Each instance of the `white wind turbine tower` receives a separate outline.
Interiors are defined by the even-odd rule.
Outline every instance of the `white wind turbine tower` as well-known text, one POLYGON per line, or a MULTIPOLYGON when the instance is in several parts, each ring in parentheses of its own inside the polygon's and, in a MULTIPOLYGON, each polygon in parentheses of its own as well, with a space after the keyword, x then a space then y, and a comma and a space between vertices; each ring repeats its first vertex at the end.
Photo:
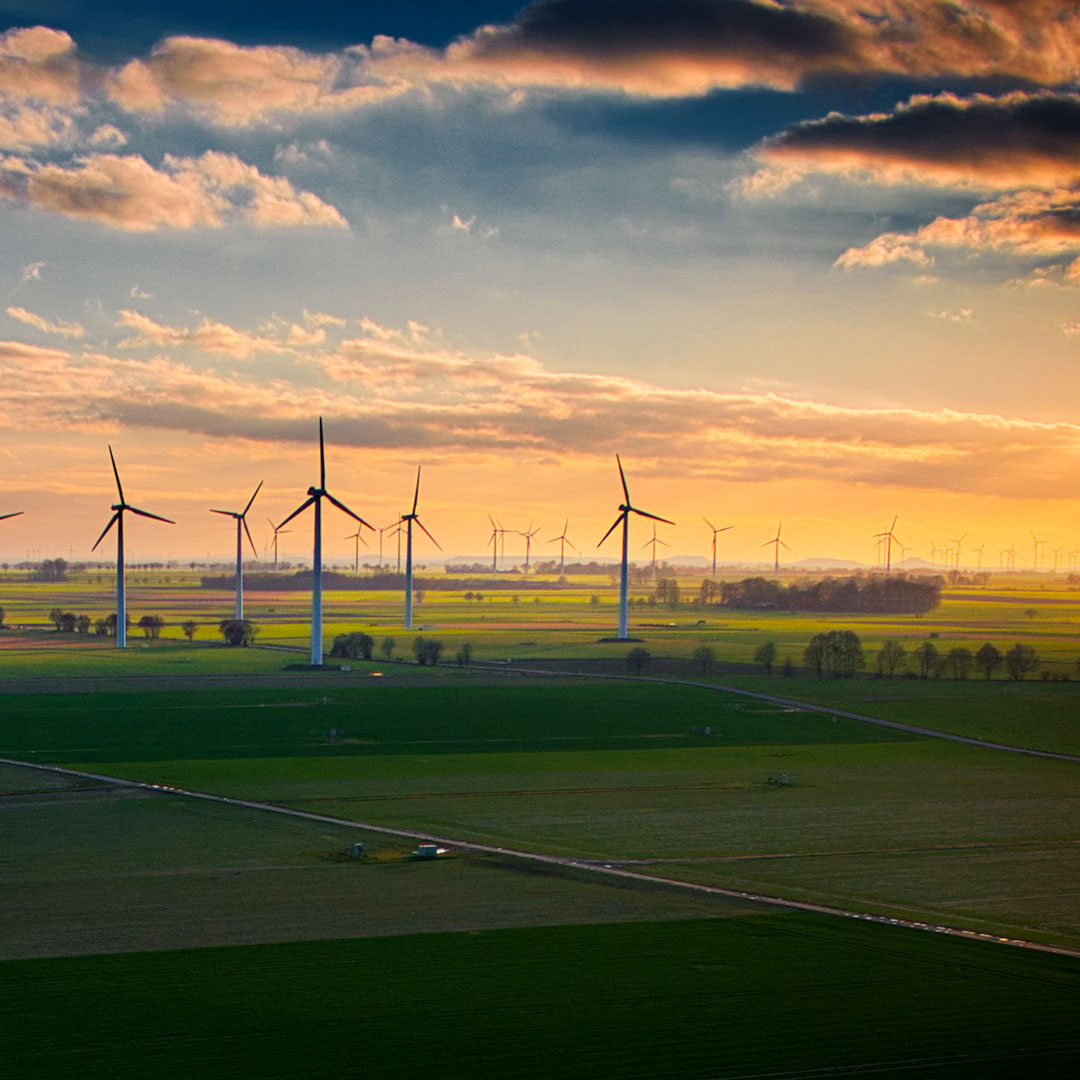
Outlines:
POLYGON ((628 636, 628 520, 631 513, 656 521, 674 525, 671 521, 635 508, 631 504, 626 481, 620 458, 617 453, 617 462, 625 501, 619 505, 619 515, 596 547, 599 548, 611 533, 621 524, 622 528, 621 562, 618 640, 626 640, 628 636))
POLYGON ((887 574, 891 572, 891 548, 894 541, 900 546, 900 541, 895 535, 894 530, 898 517, 894 516, 892 524, 885 530, 881 533, 875 535, 875 539, 885 547, 885 570, 887 574))
POLYGON ((323 666, 322 622, 322 498, 326 498, 335 506, 363 526, 374 528, 328 492, 325 486, 325 458, 323 422, 319 417, 320 482, 318 487, 313 486, 308 489, 308 499, 280 523, 279 529, 310 506, 314 506, 314 540, 311 639, 311 663, 313 667, 323 666))
POLYGON ((362 535, 362 531, 359 527, 356 533, 347 535, 345 539, 355 539, 354 566, 354 572, 358 577, 359 569, 359 547, 361 542, 367 547, 367 542, 362 535))
POLYGON ((774 573, 778 574, 779 570, 779 547, 783 546, 786 550, 791 551, 790 547, 780 539, 782 526, 782 522, 779 522, 776 536, 771 540, 765 542, 762 546, 774 545, 774 573))
POLYGON ((1039 555, 1039 546, 1048 542, 1046 539, 1038 539, 1033 532, 1029 532, 1033 540, 1033 569, 1036 573, 1038 571, 1039 555))
POLYGON ((567 537, 568 518, 564 522, 564 529, 560 535, 548 541, 548 543, 556 542, 560 542, 560 558, 559 575, 563 575, 565 563, 565 547, 568 543, 575 551, 579 551, 567 537))
POLYGON ((656 526, 654 522, 653 527, 653 534, 651 539, 642 545, 642 549, 651 546, 652 550, 651 555, 651 576, 654 581, 656 577, 656 545, 670 546, 664 541, 658 538, 656 532, 656 526))
POLYGON ((962 542, 964 538, 966 538, 967 533, 965 531, 960 538, 949 538, 949 542, 956 544, 955 555, 955 568, 959 573, 960 567, 960 562, 962 550, 962 542))
POLYGON ((717 537, 719 533, 730 530, 733 526, 731 525, 723 527, 717 528, 707 519, 703 518, 703 520, 712 532, 712 575, 715 579, 716 572, 717 552, 717 537))
POLYGON ((493 551, 493 557, 492 572, 497 574, 498 565, 497 561, 498 555, 498 543, 501 531, 500 526, 491 514, 487 514, 492 525, 492 532, 489 541, 491 543, 493 551))
POLYGON ((405 594, 405 629, 412 629, 413 625, 412 550, 412 527, 414 522, 441 552, 441 547, 419 519, 417 512, 418 496, 420 480, 420 467, 418 466, 414 500, 411 513, 403 514, 399 520, 399 525, 404 524, 406 528, 406 571, 405 594))
POLYGON ((530 565, 531 543, 532 539, 538 534, 540 528, 533 529, 531 520, 527 531, 517 533, 526 540, 526 551, 524 569, 525 576, 529 573, 530 565))
POLYGON ((277 571, 278 567, 278 537, 279 533, 288 533, 292 530, 283 530, 274 525, 273 521, 268 518, 268 522, 273 530, 273 541, 272 539, 274 554, 274 570, 277 571))
POLYGON ((113 453, 110 445, 108 449, 120 500, 111 507, 113 515, 91 550, 95 550, 113 526, 117 525, 117 549, 116 572, 117 576, 116 595, 116 642, 118 648, 126 648, 126 604, 125 585, 123 515, 126 510, 136 515, 171 524, 176 524, 172 520, 139 509, 126 503, 113 453))
POLYGON ((254 555, 258 558, 256 549, 246 522, 246 516, 264 482, 260 481, 244 510, 239 512, 212 509, 210 512, 221 515, 233 517, 236 521, 236 583, 235 620, 243 620, 242 532, 246 535, 254 555))

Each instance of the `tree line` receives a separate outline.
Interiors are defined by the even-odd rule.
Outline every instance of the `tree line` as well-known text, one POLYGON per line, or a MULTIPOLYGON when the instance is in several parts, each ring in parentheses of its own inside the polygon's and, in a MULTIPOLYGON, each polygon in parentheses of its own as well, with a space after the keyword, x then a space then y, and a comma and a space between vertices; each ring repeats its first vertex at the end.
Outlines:
POLYGON ((810 582, 794 582, 788 585, 764 577, 748 578, 738 582, 715 582, 707 580, 701 584, 699 603, 739 608, 808 612, 843 612, 905 614, 925 614, 940 605, 942 578, 911 577, 903 575, 880 575, 870 577, 826 578, 810 582))

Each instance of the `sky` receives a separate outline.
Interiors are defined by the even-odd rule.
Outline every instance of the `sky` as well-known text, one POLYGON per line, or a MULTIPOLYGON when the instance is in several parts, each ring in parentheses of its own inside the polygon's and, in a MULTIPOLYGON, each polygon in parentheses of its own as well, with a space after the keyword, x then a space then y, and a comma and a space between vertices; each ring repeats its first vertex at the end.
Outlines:
MULTIPOLYGON (((913 557, 958 536, 993 567, 1012 543, 1024 565, 1036 533, 1048 550, 1080 548, 1075 501, 1080 475, 1080 403, 1072 392, 1080 351, 1080 9, 1070 0, 562 0, 403 4, 75 3, 0 4, 0 249, 4 256, 0 322, 0 514, 0 556, 87 558, 116 498, 107 450, 112 445, 128 502, 178 523, 133 522, 127 534, 131 560, 227 556, 233 523, 208 509, 240 509, 262 481, 250 518, 258 550, 318 479, 318 417, 326 424, 328 490, 378 528, 409 509, 421 466, 420 517, 447 554, 483 554, 493 513, 507 529, 542 528, 532 551, 554 556, 561 531, 590 556, 622 502, 615 455, 621 455, 635 506, 678 522, 660 529, 661 554, 708 556, 712 524, 733 527, 720 537, 721 561, 765 559, 780 521, 788 559, 828 556, 874 562, 874 535, 891 523, 913 557)), ((327 515, 325 557, 351 557, 353 520, 327 515)), ((281 538, 282 557, 310 560, 310 520, 298 517, 281 538)), ((630 545, 644 561, 652 527, 636 523, 630 545)), ((417 559, 439 554, 422 539, 417 559)))

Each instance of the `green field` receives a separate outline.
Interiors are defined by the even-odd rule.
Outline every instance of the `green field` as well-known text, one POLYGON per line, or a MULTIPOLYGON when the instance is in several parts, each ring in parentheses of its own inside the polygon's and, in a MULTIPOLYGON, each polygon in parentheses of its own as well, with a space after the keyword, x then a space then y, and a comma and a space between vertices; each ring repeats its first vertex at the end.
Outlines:
POLYGON ((777 913, 766 917, 496 931, 0 963, 0 1006, 6 1019, 0 1050, 10 1075, 46 1080, 96 1076, 258 1080, 411 1077, 675 1078, 814 1076, 1020 1077, 1069 1075, 1080 1051, 1074 1019, 1080 972, 1071 960, 815 916, 777 913))
POLYGON ((412 636, 400 629, 400 595, 362 592, 327 595, 327 629, 396 637, 396 659, 321 673, 305 672, 307 596, 290 592, 248 598, 265 642, 295 650, 227 650, 214 642, 213 621, 231 614, 231 597, 147 573, 132 583, 133 602, 168 618, 166 637, 117 652, 107 642, 43 629, 50 605, 88 611, 108 595, 108 578, 47 587, 0 579, 6 623, 29 627, 0 637, 0 756, 270 802, 339 819, 624 867, 654 878, 650 885, 460 849, 434 863, 412 862, 408 837, 0 766, 0 994, 5 1013, 0 1059, 24 1076, 454 1077, 1069 1076, 1080 1059, 1074 1028, 1077 960, 850 919, 799 914, 685 890, 657 878, 800 899, 859 912, 1080 949, 1080 796, 1074 763, 980 748, 726 693, 718 683, 990 741, 1080 755, 1080 682, 763 678, 751 657, 764 639, 796 657, 814 632, 855 628, 870 656, 884 638, 952 645, 1033 643, 1053 676, 1074 675, 1080 596, 1036 580, 951 592, 938 611, 918 619, 635 608, 630 630, 653 655, 646 679, 521 676, 522 667, 625 676, 627 645, 602 642, 615 618, 611 585, 601 580, 558 591, 494 593, 481 604, 433 590, 418 609, 419 632, 444 642, 444 660, 467 640, 479 667, 407 663, 412 636), (704 674, 690 659, 701 643, 716 649, 716 664, 704 674), (179 639, 177 622, 190 616, 205 624, 193 644, 179 639), (356 838, 368 845, 364 861, 343 856, 356 838))

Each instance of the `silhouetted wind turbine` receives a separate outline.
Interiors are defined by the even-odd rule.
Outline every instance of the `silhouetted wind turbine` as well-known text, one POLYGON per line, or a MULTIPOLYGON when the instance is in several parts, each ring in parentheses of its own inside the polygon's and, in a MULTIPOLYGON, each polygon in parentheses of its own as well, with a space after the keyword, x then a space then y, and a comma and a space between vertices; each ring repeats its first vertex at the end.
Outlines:
POLYGON ((1033 570, 1037 572, 1038 568, 1039 554, 1039 545, 1047 543, 1048 541, 1036 538, 1034 532, 1029 532, 1033 540, 1033 570))
POLYGON ((625 501, 619 505, 619 515, 596 547, 599 548, 611 533, 621 524, 622 534, 618 638, 624 641, 628 636, 628 520, 631 513, 663 523, 675 524, 669 520, 633 507, 630 501, 627 484, 619 455, 617 453, 617 462, 625 501))
POLYGON ((977 572, 981 572, 981 562, 985 546, 985 541, 976 548, 971 549, 978 555, 977 572))
POLYGON ((716 571, 717 545, 717 535, 722 532, 727 531, 734 527, 731 525, 718 528, 712 525, 708 519, 703 518, 706 524, 712 531, 712 576, 715 577, 716 571))
POLYGON ((111 507, 113 515, 91 550, 95 550, 113 526, 117 525, 117 553, 116 570, 117 576, 116 597, 116 640, 118 648, 126 648, 126 606, 124 560, 123 515, 125 510, 137 515, 171 524, 176 524, 172 520, 139 509, 129 504, 125 500, 114 456, 110 445, 108 449, 120 500, 111 507))
POLYGON ((962 548, 962 542, 964 538, 966 538, 967 533, 965 531, 960 538, 949 538, 949 543, 956 543, 955 558, 955 568, 959 573, 960 567, 960 563, 962 548))
POLYGON ((896 522, 898 517, 894 516, 893 522, 886 530, 879 534, 875 534, 875 538, 885 546, 885 567, 886 573, 891 573, 891 549, 893 541, 900 543, 894 532, 896 522))
POLYGON ((539 527, 532 529, 532 522, 530 519, 530 524, 527 530, 523 532, 519 531, 519 533, 526 541, 526 551, 524 573, 528 574, 530 565, 531 543, 532 538, 540 531, 539 527))
POLYGON ((562 534, 548 541, 548 543, 555 542, 560 542, 560 562, 559 571, 561 577, 563 575, 565 562, 564 560, 565 547, 568 543, 575 551, 580 551, 569 540, 567 536, 568 518, 564 522, 564 528, 562 534))
POLYGON ((354 568, 354 572, 357 576, 359 572, 359 546, 362 541, 365 547, 369 546, 362 535, 362 531, 359 527, 356 533, 347 535, 345 539, 355 539, 354 568))
POLYGON ((322 417, 319 422, 320 478, 319 486, 308 487, 309 498, 280 523, 279 529, 312 505, 315 509, 314 522, 313 586, 312 591, 311 652, 311 664, 316 667, 322 666, 323 656, 322 627, 322 509, 321 502, 324 497, 339 509, 363 526, 374 528, 328 492, 325 486, 325 451, 322 417))
POLYGON ((283 530, 274 525, 273 521, 268 518, 268 522, 271 526, 273 530, 274 567, 275 572, 278 567, 278 537, 279 533, 288 533, 292 530, 283 530))
POLYGON ((384 533, 391 531, 399 527, 399 521, 395 521, 389 525, 378 529, 379 539, 379 564, 380 572, 383 568, 383 537, 384 533))
POLYGON ((658 538, 656 532, 656 526, 654 522, 653 527, 653 537, 642 546, 642 549, 651 546, 652 550, 651 567, 651 577, 655 580, 656 572, 656 545, 660 544, 664 546, 669 546, 666 542, 658 538))
POLYGON ((492 545, 493 553, 493 559, 492 572, 497 573, 498 542, 501 530, 500 526, 491 514, 487 514, 492 525, 492 532, 489 540, 492 545))
POLYGON ((254 555, 258 558, 256 549, 246 522, 246 515, 264 482, 260 481, 244 510, 239 512, 212 509, 210 512, 221 515, 233 517, 236 521, 236 583, 235 620, 243 620, 243 588, 242 565, 242 532, 246 535, 254 555))
POLYGON ((779 522, 776 537, 769 541, 766 541, 762 546, 774 545, 774 573, 779 573, 779 547, 783 546, 786 550, 791 551, 790 547, 780 539, 782 522, 779 522))
POLYGON ((405 595, 405 629, 412 629, 413 623, 412 610, 413 606, 412 571, 412 527, 414 522, 441 552, 441 547, 419 519, 417 512, 417 508, 420 479, 420 467, 418 466, 414 500, 411 512, 403 515, 399 521, 399 527, 403 522, 406 527, 406 572, 405 595))

